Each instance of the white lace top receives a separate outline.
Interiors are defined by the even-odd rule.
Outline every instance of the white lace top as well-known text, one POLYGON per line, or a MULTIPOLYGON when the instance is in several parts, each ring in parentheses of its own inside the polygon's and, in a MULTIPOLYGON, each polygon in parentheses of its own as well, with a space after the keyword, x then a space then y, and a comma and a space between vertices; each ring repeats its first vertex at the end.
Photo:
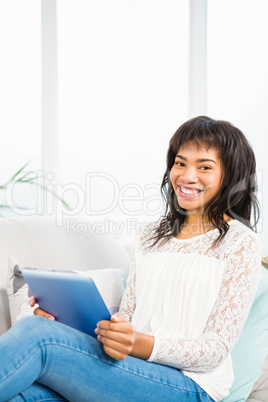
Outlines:
POLYGON ((233 372, 230 352, 240 333, 247 317, 259 282, 261 253, 259 240, 255 233, 238 221, 234 220, 229 223, 230 229, 220 244, 213 248, 213 241, 218 235, 217 229, 191 239, 183 240, 172 238, 163 246, 148 249, 148 243, 142 244, 151 235, 156 223, 149 224, 137 240, 132 253, 130 271, 126 289, 119 310, 132 324, 137 331, 154 336, 154 348, 148 360, 180 369, 202 387, 214 400, 218 401, 227 396, 233 381, 233 372))

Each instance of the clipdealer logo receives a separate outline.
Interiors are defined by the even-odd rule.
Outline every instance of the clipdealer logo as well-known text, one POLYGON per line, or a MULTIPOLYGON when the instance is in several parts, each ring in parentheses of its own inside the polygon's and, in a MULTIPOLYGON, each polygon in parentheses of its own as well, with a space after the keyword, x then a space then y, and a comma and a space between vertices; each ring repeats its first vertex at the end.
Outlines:
POLYGON ((85 175, 85 185, 82 186, 76 183, 71 183, 63 184, 54 182, 54 175, 51 173, 46 174, 44 182, 40 177, 38 184, 33 205, 28 208, 20 209, 21 194, 18 190, 15 185, 6 192, 6 202, 12 211, 19 215, 28 215, 43 214, 52 216, 56 215, 57 225, 60 225, 64 217, 83 214, 92 217, 96 217, 111 214, 119 214, 126 217, 146 215, 147 216, 160 216, 162 208, 162 203, 159 184, 153 183, 142 185, 135 183, 130 183, 120 186, 118 182, 113 176, 108 173, 102 172, 87 172, 85 175), (63 205, 59 198, 70 204, 70 209, 63 205), (40 191, 40 187, 44 189, 44 191, 40 191))

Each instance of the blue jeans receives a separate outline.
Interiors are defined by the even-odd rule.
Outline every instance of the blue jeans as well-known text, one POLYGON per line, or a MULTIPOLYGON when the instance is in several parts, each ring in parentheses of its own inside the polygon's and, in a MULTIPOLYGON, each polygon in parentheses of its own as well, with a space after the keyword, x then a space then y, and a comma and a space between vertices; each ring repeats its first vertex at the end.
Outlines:
POLYGON ((107 356, 98 340, 90 336, 61 324, 41 317, 31 316, 21 320, 0 338, 0 401, 10 401, 15 402, 28 401, 62 401, 66 400, 75 402, 92 401, 112 402, 141 401, 209 401, 213 401, 198 385, 179 370, 170 367, 148 362, 130 356, 122 361, 117 361, 107 356))

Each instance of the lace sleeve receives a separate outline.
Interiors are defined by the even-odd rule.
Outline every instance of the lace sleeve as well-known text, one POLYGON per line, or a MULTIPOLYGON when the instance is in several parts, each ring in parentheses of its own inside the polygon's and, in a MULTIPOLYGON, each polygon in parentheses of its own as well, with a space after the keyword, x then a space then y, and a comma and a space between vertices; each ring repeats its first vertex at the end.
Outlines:
POLYGON ((207 371, 217 368, 233 347, 242 329, 245 322, 254 298, 260 277, 260 245, 257 237, 252 234, 249 234, 239 241, 234 251, 229 254, 227 258, 227 262, 223 277, 222 283, 218 297, 202 335, 196 339, 155 339, 155 347, 149 360, 176 368, 198 372, 207 371))
POLYGON ((135 309, 136 305, 136 268, 135 255, 134 253, 135 247, 132 251, 130 262, 129 276, 127 282, 126 288, 122 298, 119 310, 119 311, 131 324, 133 314, 134 314, 135 309))

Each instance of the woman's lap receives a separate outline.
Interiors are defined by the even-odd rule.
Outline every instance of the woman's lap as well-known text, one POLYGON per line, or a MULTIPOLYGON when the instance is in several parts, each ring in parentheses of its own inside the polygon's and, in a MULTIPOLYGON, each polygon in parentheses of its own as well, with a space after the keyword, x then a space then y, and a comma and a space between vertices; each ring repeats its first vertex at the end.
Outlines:
MULTIPOLYGON (((38 317, 29 317, 17 324, 12 330, 12 337, 18 341, 17 351, 13 353, 13 360, 7 368, 17 380, 21 383, 26 369, 28 374, 25 383, 25 388, 20 397, 13 398, 12 402, 25 400, 30 401, 46 400, 50 401, 63 400, 50 390, 52 389, 69 401, 119 401, 160 401, 164 400, 189 401, 212 401, 198 385, 179 370, 169 367, 147 362, 130 356, 122 361, 116 361, 105 354, 100 343, 94 338, 60 324, 38 317), (34 381, 38 381, 38 384, 29 385, 34 381)), ((6 386, 11 386, 12 378, 7 376, 6 386)))

